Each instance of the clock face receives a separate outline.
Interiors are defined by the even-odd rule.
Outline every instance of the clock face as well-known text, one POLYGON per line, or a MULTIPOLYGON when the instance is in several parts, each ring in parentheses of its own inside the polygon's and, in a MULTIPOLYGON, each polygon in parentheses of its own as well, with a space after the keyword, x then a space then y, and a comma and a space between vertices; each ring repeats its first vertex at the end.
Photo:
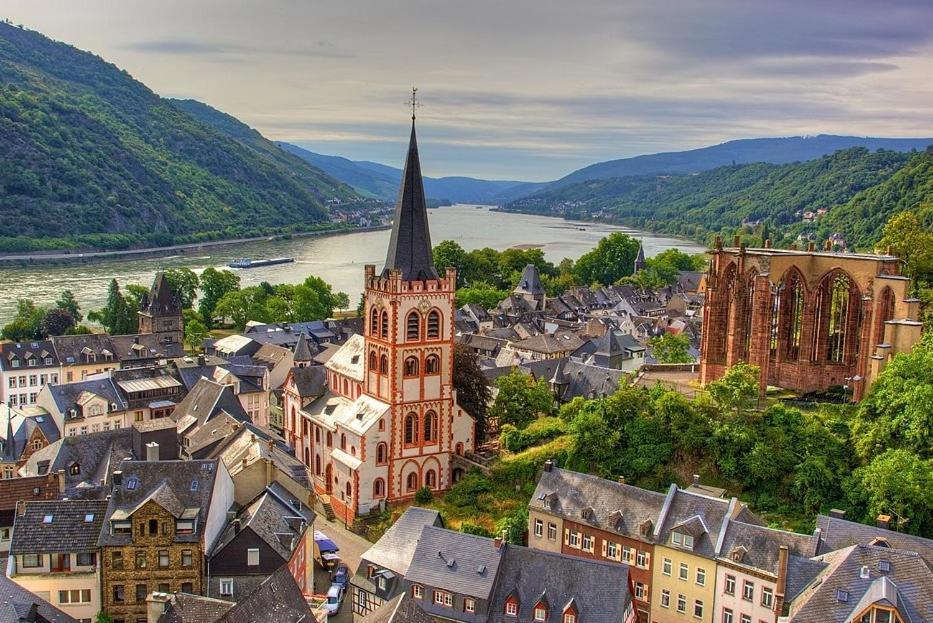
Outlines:
POLYGON ((419 308, 422 313, 425 314, 432 308, 431 303, 426 298, 422 298, 419 304, 419 308))

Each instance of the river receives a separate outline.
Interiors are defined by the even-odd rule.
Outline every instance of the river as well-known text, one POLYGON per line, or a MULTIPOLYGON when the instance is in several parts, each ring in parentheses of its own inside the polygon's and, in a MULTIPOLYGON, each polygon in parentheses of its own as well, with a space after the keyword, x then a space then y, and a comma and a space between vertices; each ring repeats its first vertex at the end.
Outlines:
MULTIPOLYGON (((384 262, 390 231, 382 230, 284 240, 259 241, 215 247, 200 253, 154 258, 106 259, 80 264, 0 268, 0 325, 14 317, 17 298, 29 298, 40 304, 52 304, 62 290, 69 289, 74 292, 84 312, 104 306, 109 281, 115 277, 121 285, 135 283, 149 285, 158 270, 187 266, 198 273, 210 266, 221 268, 238 257, 266 258, 285 256, 295 258, 295 263, 237 271, 244 287, 265 281, 272 283, 299 283, 310 274, 321 277, 337 291, 346 292, 355 306, 363 287, 363 267, 367 262, 381 266, 384 262)), ((486 247, 502 250, 519 245, 540 245, 548 259, 556 263, 566 256, 575 260, 595 246, 601 238, 613 231, 623 231, 642 238, 646 253, 649 257, 669 248, 677 248, 690 253, 703 252, 705 248, 689 241, 646 233, 619 226, 574 222, 552 217, 499 212, 473 206, 457 205, 428 211, 433 244, 448 239, 455 240, 467 250, 486 247)))

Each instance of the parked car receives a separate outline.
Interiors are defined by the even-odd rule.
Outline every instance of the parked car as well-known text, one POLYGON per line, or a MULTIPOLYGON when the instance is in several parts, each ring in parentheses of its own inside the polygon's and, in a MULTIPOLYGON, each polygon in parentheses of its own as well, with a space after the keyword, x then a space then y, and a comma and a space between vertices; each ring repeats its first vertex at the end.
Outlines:
POLYGON ((332 584, 327 593, 327 597, 324 608, 328 616, 333 615, 338 613, 344 597, 345 591, 345 587, 338 584, 332 584))
POLYGON ((333 576, 332 583, 342 586, 345 590, 349 581, 350 571, 347 565, 341 562, 337 566, 333 576))
POLYGON ((321 531, 315 530, 314 535, 314 557, 318 564, 325 570, 332 571, 336 569, 339 562, 340 562, 339 549, 335 542, 329 538, 321 531))

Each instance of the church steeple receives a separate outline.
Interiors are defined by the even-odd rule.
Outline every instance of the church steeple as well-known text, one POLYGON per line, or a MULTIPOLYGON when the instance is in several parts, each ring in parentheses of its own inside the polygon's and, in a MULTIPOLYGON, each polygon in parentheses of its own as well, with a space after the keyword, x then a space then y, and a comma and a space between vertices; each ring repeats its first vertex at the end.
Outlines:
POLYGON ((413 116, 409 147, 397 202, 394 221, 385 267, 385 272, 395 269, 402 271, 402 280, 409 281, 435 279, 439 278, 433 263, 432 252, 424 190, 416 138, 414 115, 413 116))

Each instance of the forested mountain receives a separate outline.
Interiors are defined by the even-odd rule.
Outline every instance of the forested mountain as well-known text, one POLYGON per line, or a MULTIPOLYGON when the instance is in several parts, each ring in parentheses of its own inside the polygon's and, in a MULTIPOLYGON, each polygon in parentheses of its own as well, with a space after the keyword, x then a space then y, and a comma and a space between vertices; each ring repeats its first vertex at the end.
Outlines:
POLYGON ((692 150, 651 154, 596 163, 575 171, 560 179, 545 185, 536 192, 548 191, 588 180, 626 177, 640 175, 675 174, 695 173, 727 165, 757 163, 783 164, 808 161, 844 149, 855 147, 863 147, 873 151, 880 149, 904 152, 914 150, 922 150, 933 144, 933 138, 883 138, 825 135, 806 137, 764 138, 736 140, 692 150))
POLYGON ((96 56, 32 32, 0 22, 0 250, 24 250, 81 246, 103 248, 162 244, 320 227, 328 218, 326 203, 333 198, 351 202, 359 196, 350 188, 280 149, 251 130, 235 138, 202 122, 156 94, 122 70, 96 56))
MULTIPOLYGON (((278 143, 282 148, 304 159, 339 180, 352 186, 357 190, 368 195, 386 200, 395 200, 402 173, 400 169, 368 161, 354 161, 341 157, 318 154, 288 143, 278 143)), ((530 193, 544 185, 538 183, 496 180, 485 180, 466 177, 451 176, 438 178, 424 177, 425 191, 428 197, 437 200, 447 200, 454 203, 480 203, 485 204, 498 203, 506 193, 510 196, 518 196, 530 193)))
POLYGON ((801 234, 822 240, 831 233, 841 233, 851 247, 868 248, 880 238, 882 226, 892 213, 933 201, 933 151, 906 153, 851 148, 807 162, 781 165, 759 163, 721 167, 692 175, 655 175, 593 180, 530 196, 507 204, 506 210, 548 214, 621 223, 649 230, 685 236, 707 243, 717 232, 729 236, 738 231, 761 237, 773 237, 776 244, 790 244, 801 234), (804 223, 804 213, 827 208, 827 214, 804 223))

